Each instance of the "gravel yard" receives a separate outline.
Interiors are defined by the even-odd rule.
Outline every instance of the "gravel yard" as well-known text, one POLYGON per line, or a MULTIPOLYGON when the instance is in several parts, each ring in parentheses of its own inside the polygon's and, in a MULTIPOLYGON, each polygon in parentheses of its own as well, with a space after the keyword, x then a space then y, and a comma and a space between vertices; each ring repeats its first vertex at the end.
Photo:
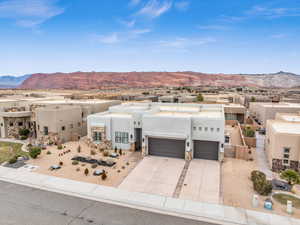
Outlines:
MULTIPOLYGON (((86 182, 94 183, 104 185, 117 187, 136 165, 140 161, 141 157, 141 153, 137 152, 122 151, 123 154, 117 158, 114 159, 106 156, 103 156, 103 152, 96 151, 91 154, 91 149, 83 142, 69 142, 63 145, 66 147, 58 151, 57 146, 48 146, 46 150, 42 150, 42 154, 36 159, 32 159, 28 161, 28 164, 34 165, 38 167, 34 172, 76 180, 86 182), (79 162, 77 165, 73 165, 71 159, 76 156, 90 157, 94 159, 101 160, 112 160, 117 163, 113 167, 101 166, 98 165, 96 168, 92 168, 92 164, 79 162), (107 173, 107 180, 102 180, 101 176, 94 176, 93 173, 96 170, 104 169, 107 173), (63 164, 60 169, 51 171, 49 170, 50 166, 55 165, 59 165, 61 161, 63 164), (87 176, 83 173, 87 167, 89 171, 87 176), (77 149, 80 144, 81 148, 79 153, 77 149), (69 153, 62 154, 67 151, 69 153)), ((110 153, 115 152, 111 150, 110 153)))

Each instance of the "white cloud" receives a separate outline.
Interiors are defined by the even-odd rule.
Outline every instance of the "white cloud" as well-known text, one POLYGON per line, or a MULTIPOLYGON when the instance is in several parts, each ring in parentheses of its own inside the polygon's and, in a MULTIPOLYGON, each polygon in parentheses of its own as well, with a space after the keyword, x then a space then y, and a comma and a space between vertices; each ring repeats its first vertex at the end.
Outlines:
POLYGON ((189 6, 190 6, 190 2, 188 1, 180 1, 175 3, 175 8, 181 11, 185 11, 188 10, 189 6))
POLYGON ((148 33, 152 31, 149 29, 138 29, 130 31, 130 33, 136 36, 142 35, 148 33))
POLYGON ((198 29, 203 30, 228 30, 229 28, 228 26, 220 25, 201 25, 197 27, 198 29))
POLYGON ((64 12, 64 9, 56 5, 57 0, 6 0, 1 2, 0 3, 0 18, 6 18, 15 20, 17 25, 24 27, 28 27, 32 28, 37 26, 43 23, 51 18, 61 14, 64 12))
POLYGON ((173 40, 161 41, 160 40, 159 45, 163 47, 180 48, 178 49, 182 48, 182 49, 190 47, 203 45, 211 43, 216 42, 216 40, 212 38, 195 38, 197 39, 189 38, 176 38, 173 40))
POLYGON ((247 15, 254 16, 258 16, 270 18, 291 17, 300 16, 300 8, 282 8, 284 7, 279 8, 275 8, 260 6, 255 6, 246 12, 247 15))
POLYGON ((136 22, 136 20, 134 19, 130 20, 119 20, 119 21, 121 24, 126 26, 127 27, 131 28, 135 26, 136 22))
POLYGON ((130 0, 129 5, 130 6, 134 6, 138 5, 141 1, 142 0, 130 0))
POLYGON ((132 30, 125 32, 115 32, 110 34, 104 35, 95 35, 94 38, 95 40, 104 44, 116 44, 122 42, 128 41, 129 40, 136 39, 145 34, 151 32, 151 30, 149 29, 134 29, 136 30, 132 30))
POLYGON ((276 39, 282 39, 288 37, 288 35, 283 33, 279 34, 275 34, 271 35, 271 38, 276 39))
POLYGON ((121 41, 119 35, 116 33, 111 33, 113 34, 103 35, 99 35, 94 38, 98 39, 96 40, 104 44, 115 44, 120 42, 121 41))
POLYGON ((138 15, 142 15, 147 16, 151 18, 155 18, 160 16, 162 15, 171 9, 172 5, 172 1, 168 0, 161 1, 159 0, 149 0, 144 7, 139 10, 137 14, 138 15))

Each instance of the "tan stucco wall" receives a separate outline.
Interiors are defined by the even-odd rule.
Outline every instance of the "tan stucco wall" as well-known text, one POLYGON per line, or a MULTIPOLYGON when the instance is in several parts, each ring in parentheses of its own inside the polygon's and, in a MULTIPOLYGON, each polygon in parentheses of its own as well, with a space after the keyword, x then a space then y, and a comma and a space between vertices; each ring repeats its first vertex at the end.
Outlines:
POLYGON ((274 130, 272 126, 273 123, 277 122, 273 120, 268 120, 266 130, 266 140, 265 138, 266 144, 266 150, 270 166, 272 166, 272 159, 283 159, 284 150, 283 150, 285 147, 290 148, 290 156, 289 160, 298 161, 300 160, 300 135, 284 133, 279 133, 274 130))
POLYGON ((82 111, 80 107, 74 107, 66 107, 59 108, 55 110, 51 109, 43 108, 37 110, 36 113, 37 138, 41 138, 45 134, 43 133, 45 125, 48 128, 49 133, 54 133, 58 135, 63 141, 67 141, 72 140, 73 136, 82 136, 82 111), (62 129, 63 125, 65 128, 64 132, 62 129))

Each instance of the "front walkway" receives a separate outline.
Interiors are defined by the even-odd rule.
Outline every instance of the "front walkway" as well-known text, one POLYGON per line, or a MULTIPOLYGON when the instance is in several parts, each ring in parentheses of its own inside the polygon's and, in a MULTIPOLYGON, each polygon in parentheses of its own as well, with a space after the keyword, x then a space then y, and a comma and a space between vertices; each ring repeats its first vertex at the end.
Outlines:
POLYGON ((267 177, 267 179, 273 179, 273 173, 270 168, 267 160, 267 156, 265 150, 265 135, 262 135, 257 132, 256 133, 256 149, 255 153, 256 153, 257 164, 260 170, 261 171, 265 173, 267 177))

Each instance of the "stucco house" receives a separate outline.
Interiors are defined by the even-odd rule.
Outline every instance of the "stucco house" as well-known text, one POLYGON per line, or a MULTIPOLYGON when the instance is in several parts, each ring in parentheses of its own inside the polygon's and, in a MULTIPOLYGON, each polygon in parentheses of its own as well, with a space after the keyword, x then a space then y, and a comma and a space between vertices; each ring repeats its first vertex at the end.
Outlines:
POLYGON ((142 151, 143 155, 151 155, 190 159, 197 158, 215 160, 222 160, 224 151, 224 130, 225 124, 224 109, 223 105, 219 105, 163 103, 128 103, 121 105, 110 107, 108 111, 88 116, 88 138, 95 143, 100 143, 105 140, 111 142, 113 148, 135 151, 142 151))
POLYGON ((267 120, 265 145, 266 151, 268 158, 269 164, 273 171, 279 172, 280 171, 289 168, 296 170, 300 170, 300 113, 277 113, 275 120, 267 120))

